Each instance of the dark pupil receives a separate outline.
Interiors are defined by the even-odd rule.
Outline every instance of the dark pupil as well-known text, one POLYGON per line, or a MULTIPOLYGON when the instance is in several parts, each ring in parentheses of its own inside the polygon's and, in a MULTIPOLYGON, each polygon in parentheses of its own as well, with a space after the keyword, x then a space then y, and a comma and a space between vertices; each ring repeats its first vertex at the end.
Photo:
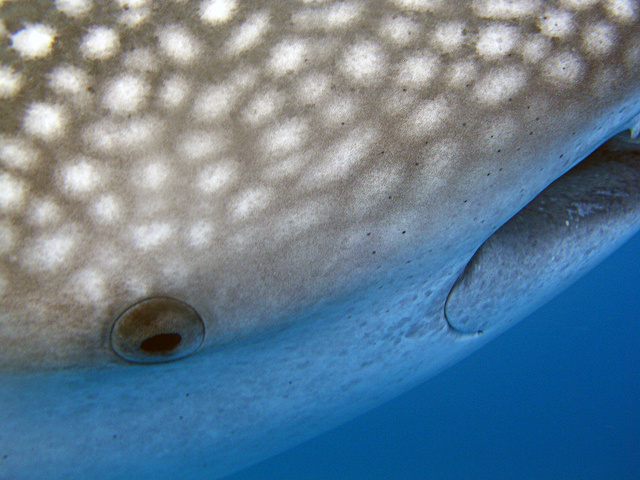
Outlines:
POLYGON ((181 343, 181 335, 176 333, 166 333, 153 336, 146 339, 142 342, 139 348, 143 351, 149 353, 162 353, 169 352, 176 348, 181 343))

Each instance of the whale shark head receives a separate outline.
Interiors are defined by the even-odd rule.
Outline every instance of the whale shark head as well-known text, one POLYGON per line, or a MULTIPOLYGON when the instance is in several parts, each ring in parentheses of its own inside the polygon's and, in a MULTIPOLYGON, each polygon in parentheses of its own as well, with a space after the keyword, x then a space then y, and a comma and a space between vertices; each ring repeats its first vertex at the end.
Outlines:
POLYGON ((30 3, 0 1, 0 371, 3 377, 0 455, 12 478, 140 477, 164 471, 184 478, 223 475, 294 444, 400 393, 475 350, 575 279, 638 229, 635 150, 604 147, 589 165, 542 194, 535 207, 522 207, 613 135, 629 128, 636 137, 640 102, 640 10, 634 0, 491 1, 393 0, 244 1, 59 0, 30 3))

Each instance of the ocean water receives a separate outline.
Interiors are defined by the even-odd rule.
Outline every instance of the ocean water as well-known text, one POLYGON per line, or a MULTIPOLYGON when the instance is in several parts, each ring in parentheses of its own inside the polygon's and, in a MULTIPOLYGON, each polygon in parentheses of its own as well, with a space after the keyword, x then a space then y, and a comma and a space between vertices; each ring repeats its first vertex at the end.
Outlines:
POLYGON ((640 234, 636 236, 603 263, 555 299, 496 340, 452 368, 388 403, 304 444, 229 477, 228 480, 263 479, 448 479, 530 479, 623 480, 640 479, 640 234))

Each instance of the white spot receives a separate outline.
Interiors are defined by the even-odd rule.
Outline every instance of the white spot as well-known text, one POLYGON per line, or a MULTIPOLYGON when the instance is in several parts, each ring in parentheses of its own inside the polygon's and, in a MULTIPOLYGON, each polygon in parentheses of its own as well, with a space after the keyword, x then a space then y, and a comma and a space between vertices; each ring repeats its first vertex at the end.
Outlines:
POLYGON ((65 165, 60 174, 61 183, 64 190, 71 195, 81 195, 90 192, 96 188, 100 181, 100 176, 96 170, 96 168, 87 162, 83 160, 72 165, 65 165))
POLYGON ((474 81, 475 81, 478 75, 478 68, 474 61, 461 61, 451 65, 448 74, 449 84, 454 87, 459 88, 464 87, 474 81))
POLYGON ((92 8, 91 0, 55 0, 55 4, 57 9, 62 12, 68 15, 73 17, 80 16, 88 12, 92 8))
POLYGON ((22 83, 21 74, 14 71, 12 67, 2 65, 0 68, 0 99, 8 99, 16 95, 20 90, 22 83))
POLYGON ((200 55, 202 48, 198 40, 187 30, 177 26, 169 26, 161 30, 158 34, 160 47, 165 54, 178 64, 186 65, 191 63, 200 55))
POLYGON ((585 48, 589 53, 600 55, 609 52, 614 46, 616 42, 616 35, 615 28, 611 25, 605 22, 601 22, 589 26, 587 30, 583 35, 583 40, 585 48))
POLYGON ((279 76, 287 73, 291 73, 299 69, 303 64, 308 53, 308 47, 304 41, 298 40, 287 40, 276 45, 271 51, 271 57, 269 63, 269 67, 274 74, 279 76))
POLYGON ((30 145, 30 143, 22 140, 0 136, 0 159, 5 167, 25 170, 32 166, 38 159, 38 151, 30 145))
POLYGON ((64 263, 71 254, 77 251, 76 247, 79 239, 75 230, 72 226, 67 226, 51 235, 43 236, 35 240, 32 245, 23 251, 23 262, 34 269, 41 270, 52 270, 64 263))
POLYGON ((515 26, 499 25, 492 25, 480 31, 479 35, 479 39, 476 45, 476 48, 479 54, 490 59, 495 59, 506 55, 512 51, 518 40, 518 30, 515 26))
POLYGON ((552 11, 550 10, 545 12, 544 16, 539 20, 538 24, 543 34, 551 37, 564 38, 574 33, 575 27, 572 13, 567 11, 552 11))
POLYGON ((83 36, 80 51, 85 58, 95 60, 104 60, 114 55, 120 46, 118 33, 114 30, 106 27, 96 26, 89 29, 87 33, 83 36))
POLYGON ((144 250, 157 247, 166 242, 170 237, 172 233, 171 224, 158 222, 150 224, 136 227, 133 230, 133 240, 136 247, 144 250))
POLYGON ((403 10, 420 12, 435 11, 444 4, 444 0, 393 0, 394 3, 403 10))
POLYGON ((166 108, 175 108, 181 104, 186 99, 189 92, 189 84, 184 78, 178 75, 175 75, 165 80, 159 92, 159 100, 166 108))
POLYGON ((255 212, 264 209, 268 204, 270 196, 268 191, 262 188, 254 188, 242 191, 239 198, 236 201, 233 210, 234 216, 238 218, 245 218, 255 212))
POLYGON ((388 18, 382 22, 379 35, 383 38, 399 45, 405 46, 416 40, 422 33, 422 26, 411 20, 405 17, 398 17, 394 18, 388 18))
POLYGON ((177 150, 189 160, 201 160, 221 152, 227 143, 223 136, 214 131, 206 131, 190 130, 181 136, 177 143, 177 150))
POLYGON ((190 245, 196 247, 201 247, 206 246, 211 244, 212 237, 213 233, 213 228, 211 224, 207 222, 201 221, 192 226, 189 230, 188 236, 190 245))
POLYGON ((358 82, 367 83, 382 80, 382 75, 385 64, 382 48, 376 44, 369 42, 363 42, 358 44, 351 46, 343 58, 341 64, 341 70, 352 79, 358 82))
POLYGON ((83 71, 71 65, 63 65, 55 68, 49 75, 49 85, 57 94, 76 95, 86 92, 89 82, 87 74, 83 71))
POLYGON ((302 101, 307 101, 312 102, 317 101, 325 95, 329 90, 331 86, 331 79, 325 75, 314 73, 299 80, 296 91, 298 98, 302 101))
POLYGON ((292 119, 284 123, 273 127, 264 134, 262 142, 266 151, 272 154, 276 154, 283 155, 295 150, 302 148, 308 135, 308 127, 306 123, 298 119, 292 119))
POLYGON ((116 113, 129 113, 137 111, 145 101, 149 88, 148 84, 140 77, 128 74, 125 74, 109 82, 106 87, 102 100, 105 107, 116 113))
POLYGON ((102 275, 94 270, 87 269, 80 272, 75 275, 73 281, 74 298, 78 301, 85 303, 93 303, 102 300, 106 294, 106 283, 102 275))
POLYGON ((440 97, 436 99, 428 101, 414 110, 409 116, 407 123, 409 132, 416 135, 422 135, 433 131, 440 127, 450 114, 450 106, 444 98, 440 97))
POLYGON ((424 88, 426 88, 439 71, 439 64, 438 59, 427 52, 420 54, 415 54, 408 57, 402 62, 398 75, 398 82, 402 85, 409 85, 424 88))
POLYGON ((371 144, 375 141, 377 134, 376 129, 365 127, 360 127, 353 130, 347 138, 337 142, 329 148, 327 152, 319 160, 319 164, 315 165, 316 169, 309 180, 311 184, 315 186, 318 182, 329 182, 339 178, 343 178, 347 176, 351 170, 367 156, 371 144))
POLYGON ((138 176, 131 179, 134 184, 140 187, 152 190, 155 190, 163 186, 168 177, 171 169, 164 163, 155 161, 157 162, 148 163, 141 168, 138 176))
POLYGON ((221 163, 211 166, 209 166, 198 175, 197 183, 199 188, 205 193, 212 193, 220 189, 230 182, 234 175, 234 169, 229 163, 221 163))
POLYGON ((114 195, 104 195, 96 200, 91 207, 91 212, 98 223, 111 223, 119 219, 121 211, 120 201, 114 195))
POLYGON ((465 39, 464 30, 464 24, 456 22, 450 22, 448 23, 442 23, 437 26, 433 34, 432 41, 443 53, 451 53, 459 49, 463 44, 465 39))
POLYGON ((475 88, 475 93, 481 103, 493 104, 507 100, 518 92, 526 84, 526 75, 519 69, 515 67, 507 67, 493 72, 486 76, 478 82, 475 88))
POLYGON ((34 202, 29 215, 29 219, 32 224, 42 227, 54 224, 58 222, 62 219, 62 210, 53 200, 43 199, 34 202))
POLYGON ((321 112, 327 124, 332 124, 337 125, 353 118, 357 109, 356 100, 349 96, 333 95, 330 101, 325 105, 323 105, 321 112))
POLYGON ((541 62, 544 58, 548 56, 551 49, 551 40, 547 37, 535 34, 527 36, 520 46, 520 52, 526 62, 535 63, 541 62))
POLYGON ((582 68, 580 60, 574 55, 568 52, 565 52, 547 60, 545 72, 548 79, 555 83, 573 83, 580 77, 582 68))
POLYGON ((6 213, 17 209, 22 206, 26 189, 22 182, 7 173, 0 173, 0 211, 6 213))
POLYGON ((25 131, 32 135, 42 138, 44 140, 51 140, 62 135, 64 131, 66 121, 63 114, 61 106, 44 103, 33 103, 27 109, 23 120, 23 124, 25 131))
POLYGON ((633 22, 637 17, 638 6, 637 3, 631 0, 605 0, 605 7, 610 16, 618 22, 629 23, 633 22))
POLYGON ((215 85, 205 88, 202 92, 196 99, 194 103, 194 113, 197 118, 202 121, 212 121, 226 116, 231 110, 237 100, 239 92, 231 85, 215 85))
POLYGON ((46 56, 50 53, 52 44, 55 37, 55 31, 53 28, 43 24, 31 24, 26 26, 22 29, 11 35, 12 48, 18 51, 21 56, 29 58, 37 58, 46 56))
POLYGON ((244 110, 243 117, 248 123, 255 125, 261 124, 275 117, 284 104, 284 99, 281 93, 274 89, 257 95, 252 99, 244 110))
POLYGON ((89 304, 93 304, 102 300, 106 294, 106 283, 104 277, 99 273, 93 270, 84 270, 75 276, 73 283, 74 297, 77 301, 89 304))
POLYGON ((267 12, 260 12, 250 16, 243 22, 233 30, 226 44, 227 51, 232 55, 237 55, 262 43, 264 37, 270 26, 269 16, 267 12))
POLYGON ((533 14, 538 10, 540 2, 537 0, 475 0, 473 3, 473 9, 480 17, 501 20, 514 20, 521 19, 533 14))
POLYGON ((235 12, 237 3, 236 0, 208 0, 201 2, 199 11, 202 21, 214 25, 227 22, 232 18, 235 12))

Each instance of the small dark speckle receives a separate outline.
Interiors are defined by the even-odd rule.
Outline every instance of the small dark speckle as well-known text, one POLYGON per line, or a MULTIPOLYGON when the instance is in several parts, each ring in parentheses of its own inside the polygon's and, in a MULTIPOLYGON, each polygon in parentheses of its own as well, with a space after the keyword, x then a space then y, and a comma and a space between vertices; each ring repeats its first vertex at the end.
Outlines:
POLYGON ((463 203, 467 203, 469 201, 465 199, 463 203))
POLYGON ((190 394, 188 393, 184 396, 189 397, 190 394))
POLYGON ((561 153, 560 158, 563 158, 564 154, 562 154, 561 153))
POLYGON ((370 236, 371 234, 371 232, 369 232, 368 231, 367 236, 370 236))
POLYGON ((503 168, 499 168, 499 171, 503 171, 503 168))
POLYGON ((483 330, 480 330, 476 333, 480 334, 483 334, 483 330))
POLYGON ((114 440, 117 439, 117 435, 113 435, 113 437, 112 437, 114 440))
POLYGON ((179 420, 183 420, 183 416, 179 416, 179 418, 178 416, 179 420))
POLYGON ((390 199, 392 199, 392 196, 387 197, 390 199))
POLYGON ((425 145, 428 145, 429 143, 429 141, 425 141, 425 145))
POLYGON ((405 92, 408 90, 405 88, 403 88, 402 91, 405 92))
POLYGON ((419 162, 417 162, 416 161, 415 166, 419 166, 419 162))
POLYGON ((340 124, 344 126, 345 124, 345 122, 340 122, 342 123, 340 124))
POLYGON ((290 386, 292 383, 292 381, 291 381, 288 382, 290 386))
POLYGON ((402 234, 406 234, 406 231, 402 231, 402 234))
POLYGON ((376 251, 373 251, 372 254, 376 254, 376 251))
POLYGON ((409 264, 411 263, 411 262, 410 260, 405 263, 409 264))
POLYGON ((532 130, 529 134, 529 135, 533 135, 534 132, 532 130))
POLYGON ((500 153, 501 153, 501 149, 498 149, 497 152, 500 153))
POLYGON ((5 460, 8 458, 8 455, 3 455, 2 459, 5 460))
POLYGON ((488 174, 487 172, 487 176, 490 176, 491 175, 490 171, 488 174))

